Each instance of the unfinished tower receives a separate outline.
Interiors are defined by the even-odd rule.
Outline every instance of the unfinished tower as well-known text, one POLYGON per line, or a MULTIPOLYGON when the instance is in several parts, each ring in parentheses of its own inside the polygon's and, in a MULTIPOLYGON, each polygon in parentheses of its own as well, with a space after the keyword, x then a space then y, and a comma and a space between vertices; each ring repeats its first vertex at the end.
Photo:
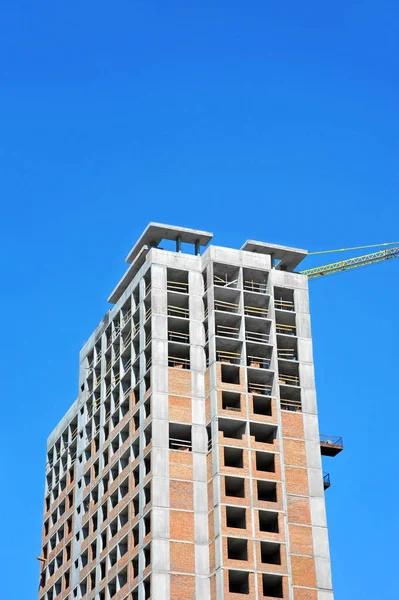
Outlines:
POLYGON ((312 352, 307 276, 292 272, 306 255, 306 251, 247 240, 240 250, 210 246, 200 255, 200 248, 208 245, 213 235, 206 232, 150 223, 127 257, 129 268, 108 299, 113 305, 81 351, 79 396, 48 439, 43 539, 39 600, 240 600, 244 599, 333 600, 324 492, 330 481, 322 472, 321 453, 335 455, 342 447, 341 440, 319 437, 312 352), (176 251, 160 249, 161 240, 175 240, 176 251), (182 253, 182 244, 193 244, 194 254, 182 253))

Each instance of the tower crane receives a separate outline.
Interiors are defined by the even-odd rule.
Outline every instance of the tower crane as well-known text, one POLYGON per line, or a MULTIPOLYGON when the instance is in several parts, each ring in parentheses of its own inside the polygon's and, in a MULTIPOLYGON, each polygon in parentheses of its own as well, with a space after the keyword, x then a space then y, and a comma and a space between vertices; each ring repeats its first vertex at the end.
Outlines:
MULTIPOLYGON (((387 249, 382 249, 376 252, 363 255, 316 267, 300 271, 301 274, 307 275, 309 279, 313 279, 337 273, 348 270, 370 265, 394 258, 399 258, 399 246, 395 246, 387 249)), ((348 251, 369 248, 373 248, 387 246, 392 246, 399 243, 399 242, 387 242, 387 243, 364 246, 360 246, 351 248, 344 248, 333 250, 329 250, 309 253, 310 255, 348 251)))

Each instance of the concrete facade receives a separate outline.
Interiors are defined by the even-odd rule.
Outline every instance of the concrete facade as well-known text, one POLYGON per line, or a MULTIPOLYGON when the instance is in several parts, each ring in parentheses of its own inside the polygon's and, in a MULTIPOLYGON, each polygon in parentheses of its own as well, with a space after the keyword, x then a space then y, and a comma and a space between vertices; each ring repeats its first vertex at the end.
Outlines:
POLYGON ((289 600, 333 600, 313 364, 307 276, 292 272, 307 251, 249 241, 239 250, 210 246, 200 256, 199 249, 209 243, 212 234, 151 223, 128 256, 129 270, 110 295, 114 304, 81 351, 79 397, 48 439, 40 600, 148 600, 227 600, 283 598, 289 600), (163 238, 176 240, 176 252, 156 248, 163 238), (195 255, 180 253, 181 243, 194 244, 195 255))

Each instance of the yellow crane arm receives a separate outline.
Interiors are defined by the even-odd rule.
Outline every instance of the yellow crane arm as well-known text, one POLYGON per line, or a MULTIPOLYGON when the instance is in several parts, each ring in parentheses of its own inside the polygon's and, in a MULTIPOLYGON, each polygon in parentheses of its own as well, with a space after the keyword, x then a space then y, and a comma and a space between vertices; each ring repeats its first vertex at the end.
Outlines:
POLYGON ((309 279, 311 279, 333 274, 352 269, 373 264, 395 258, 399 258, 399 246, 373 253, 360 256, 313 268, 301 271, 300 273, 307 275, 309 279))

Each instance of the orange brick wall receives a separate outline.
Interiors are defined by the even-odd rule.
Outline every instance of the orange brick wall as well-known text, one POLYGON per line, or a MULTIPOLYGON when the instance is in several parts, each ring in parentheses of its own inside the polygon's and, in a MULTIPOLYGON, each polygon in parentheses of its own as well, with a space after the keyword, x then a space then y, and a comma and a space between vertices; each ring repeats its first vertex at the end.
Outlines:
POLYGON ((170 582, 170 600, 195 600, 195 577, 191 576, 172 574, 170 582))
POLYGON ((303 417, 301 413, 281 411, 284 460, 284 468, 286 484, 288 529, 290 548, 290 557, 292 577, 292 582, 294 589, 294 600, 317 600, 317 591, 313 589, 297 589, 297 586, 309 588, 316 588, 316 580, 315 565, 313 556, 313 542, 311 525, 306 453, 304 437, 303 417))

